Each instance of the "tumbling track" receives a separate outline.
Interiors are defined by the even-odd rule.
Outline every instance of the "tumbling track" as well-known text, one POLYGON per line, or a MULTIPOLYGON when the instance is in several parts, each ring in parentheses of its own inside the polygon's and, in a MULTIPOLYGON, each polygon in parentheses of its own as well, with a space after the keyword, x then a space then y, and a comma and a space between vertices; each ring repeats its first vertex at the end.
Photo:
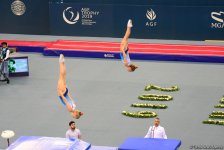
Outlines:
MULTIPOLYGON (((224 46, 204 45, 200 45, 166 44, 160 44, 138 43, 130 43, 129 46, 131 57, 132 59, 145 60, 149 60, 182 61, 205 62, 213 62, 224 63, 224 46)), ((63 40, 59 40, 51 42, 24 41, 8 40, 9 45, 17 47, 19 51, 32 52, 41 52, 47 56, 56 56, 60 53, 64 53, 66 57, 67 56, 81 57, 100 58, 112 58, 119 59, 119 49, 120 43, 116 42, 111 42, 89 41, 79 41, 63 40)))

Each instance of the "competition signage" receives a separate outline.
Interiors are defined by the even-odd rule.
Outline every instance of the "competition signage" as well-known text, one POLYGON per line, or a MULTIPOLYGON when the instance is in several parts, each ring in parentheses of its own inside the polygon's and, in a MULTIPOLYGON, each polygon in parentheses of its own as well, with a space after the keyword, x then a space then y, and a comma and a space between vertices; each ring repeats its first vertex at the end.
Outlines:
POLYGON ((54 35, 88 36, 99 37, 123 37, 128 19, 132 19, 133 23, 132 38, 155 39, 167 39, 190 40, 224 39, 224 7, 196 6, 181 6, 169 5, 165 6, 153 5, 123 5, 101 4, 87 4, 65 3, 61 4, 55 3, 50 3, 50 33, 54 35))
POLYGON ((220 28, 218 29, 222 28, 220 29, 224 28, 224 11, 221 11, 217 12, 211 12, 211 17, 213 20, 211 24, 211 28, 220 28))
POLYGON ((151 9, 149 10, 147 10, 146 15, 146 16, 148 20, 146 23, 146 26, 153 27, 157 25, 157 22, 155 21, 157 16, 156 17, 156 13, 151 9))
POLYGON ((75 4, 74 3, 64 4, 54 3, 50 4, 50 30, 52 34, 63 35, 61 34, 68 35, 77 35, 81 36, 85 35, 89 36, 90 35, 96 35, 100 36, 107 35, 110 31, 113 25, 111 18, 113 18, 111 13, 112 9, 110 6, 103 6, 103 7, 99 5, 75 4))
POLYGON ((96 20, 95 22, 94 17, 99 15, 100 13, 99 11, 95 11, 90 9, 91 8, 81 8, 81 10, 79 10, 75 11, 72 7, 67 7, 63 12, 63 17, 64 21, 68 24, 75 24, 80 20, 82 25, 92 25, 96 24, 96 20))

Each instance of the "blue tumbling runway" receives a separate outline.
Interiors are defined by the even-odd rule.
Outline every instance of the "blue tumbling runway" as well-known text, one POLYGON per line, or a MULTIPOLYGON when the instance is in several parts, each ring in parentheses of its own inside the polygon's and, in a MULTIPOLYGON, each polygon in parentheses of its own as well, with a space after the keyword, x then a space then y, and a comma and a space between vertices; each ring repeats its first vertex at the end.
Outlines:
POLYGON ((180 140, 172 139, 162 139, 144 138, 130 137, 124 141, 124 143, 119 146, 118 150, 176 150, 180 147, 181 143, 181 141, 180 140))

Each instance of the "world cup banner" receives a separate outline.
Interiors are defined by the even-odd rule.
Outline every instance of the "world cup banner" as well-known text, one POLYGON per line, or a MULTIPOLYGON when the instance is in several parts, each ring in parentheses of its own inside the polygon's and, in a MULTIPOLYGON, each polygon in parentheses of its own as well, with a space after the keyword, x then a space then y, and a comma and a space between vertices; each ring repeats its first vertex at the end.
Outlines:
POLYGON ((88 35, 97 36, 103 36, 112 35, 113 19, 113 11, 111 6, 109 5, 102 5, 104 6, 99 5, 77 4, 72 3, 68 4, 54 3, 50 3, 50 28, 51 34, 61 35, 65 35, 90 36, 88 35))

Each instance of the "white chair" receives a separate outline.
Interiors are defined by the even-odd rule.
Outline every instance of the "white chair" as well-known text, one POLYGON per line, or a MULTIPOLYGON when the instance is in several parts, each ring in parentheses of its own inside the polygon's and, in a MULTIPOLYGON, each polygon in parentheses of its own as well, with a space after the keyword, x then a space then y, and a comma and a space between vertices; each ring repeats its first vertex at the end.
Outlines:
POLYGON ((7 139, 8 147, 10 144, 9 139, 15 136, 15 135, 14 131, 8 130, 4 130, 6 131, 2 131, 1 137, 5 139, 7 139))

